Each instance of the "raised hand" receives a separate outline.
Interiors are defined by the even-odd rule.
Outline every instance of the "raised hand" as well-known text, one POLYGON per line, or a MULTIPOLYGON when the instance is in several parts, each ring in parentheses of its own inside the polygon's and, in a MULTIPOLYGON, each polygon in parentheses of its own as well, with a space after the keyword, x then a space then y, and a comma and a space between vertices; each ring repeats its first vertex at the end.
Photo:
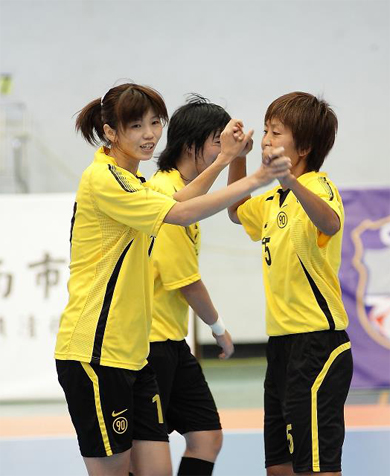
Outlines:
POLYGON ((216 160, 227 165, 228 165, 238 156, 246 155, 251 150, 252 144, 252 136, 255 131, 251 130, 247 133, 244 132, 242 121, 235 119, 231 119, 221 134, 220 138, 221 142, 221 152, 216 160))
POLYGON ((290 171, 291 167, 291 159, 283 155, 284 151, 284 147, 280 147, 276 149, 270 149, 264 154, 263 152, 262 164, 260 168, 255 173, 256 176, 261 179, 264 185, 271 183, 274 179, 278 179, 281 183, 283 187, 284 184, 283 181, 288 181, 289 176, 292 176, 290 171))

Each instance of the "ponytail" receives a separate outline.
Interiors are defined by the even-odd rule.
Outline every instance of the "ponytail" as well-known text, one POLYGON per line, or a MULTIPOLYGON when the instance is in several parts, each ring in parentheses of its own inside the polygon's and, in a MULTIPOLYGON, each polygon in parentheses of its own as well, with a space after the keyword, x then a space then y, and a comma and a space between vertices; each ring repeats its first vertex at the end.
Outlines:
POLYGON ((99 145, 102 143, 109 144, 104 134, 102 117, 101 110, 101 98, 92 101, 81 110, 77 116, 75 128, 77 132, 80 132, 84 139, 93 146, 99 145))

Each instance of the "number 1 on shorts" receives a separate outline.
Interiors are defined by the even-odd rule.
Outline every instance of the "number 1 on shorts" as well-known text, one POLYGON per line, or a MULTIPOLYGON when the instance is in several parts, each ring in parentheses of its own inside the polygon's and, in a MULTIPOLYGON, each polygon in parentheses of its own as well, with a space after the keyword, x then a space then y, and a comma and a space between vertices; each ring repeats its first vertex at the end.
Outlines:
POLYGON ((159 394, 157 394, 153 397, 152 401, 153 403, 157 403, 157 407, 158 421, 160 424, 164 423, 162 409, 161 402, 159 394))

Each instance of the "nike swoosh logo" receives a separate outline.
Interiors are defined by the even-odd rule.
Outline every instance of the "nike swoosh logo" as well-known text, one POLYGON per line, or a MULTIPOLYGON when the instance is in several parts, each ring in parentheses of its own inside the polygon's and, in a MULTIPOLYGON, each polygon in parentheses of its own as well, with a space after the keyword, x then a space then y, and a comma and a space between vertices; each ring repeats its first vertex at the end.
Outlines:
POLYGON ((128 410, 126 408, 125 410, 115 413, 113 410, 112 415, 112 417, 116 417, 122 414, 128 410))

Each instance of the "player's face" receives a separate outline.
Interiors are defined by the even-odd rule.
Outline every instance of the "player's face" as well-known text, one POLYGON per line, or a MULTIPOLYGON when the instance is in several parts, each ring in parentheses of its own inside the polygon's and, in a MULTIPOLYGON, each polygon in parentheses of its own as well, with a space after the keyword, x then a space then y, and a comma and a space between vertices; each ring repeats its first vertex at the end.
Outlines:
POLYGON ((215 161, 221 150, 220 131, 215 134, 211 134, 207 139, 204 144, 203 151, 198 156, 196 164, 198 173, 201 173, 215 161))
POLYGON ((271 148, 284 147, 284 155, 290 158, 292 163, 292 169, 301 160, 301 156, 296 148, 291 130, 276 118, 273 118, 264 125, 264 134, 262 140, 263 157, 270 152, 271 148))
POLYGON ((129 158, 134 160, 143 161, 151 159, 158 142, 160 140, 162 133, 162 125, 160 119, 151 108, 140 120, 133 121, 127 124, 126 128, 118 134, 118 145, 123 153, 129 158))

